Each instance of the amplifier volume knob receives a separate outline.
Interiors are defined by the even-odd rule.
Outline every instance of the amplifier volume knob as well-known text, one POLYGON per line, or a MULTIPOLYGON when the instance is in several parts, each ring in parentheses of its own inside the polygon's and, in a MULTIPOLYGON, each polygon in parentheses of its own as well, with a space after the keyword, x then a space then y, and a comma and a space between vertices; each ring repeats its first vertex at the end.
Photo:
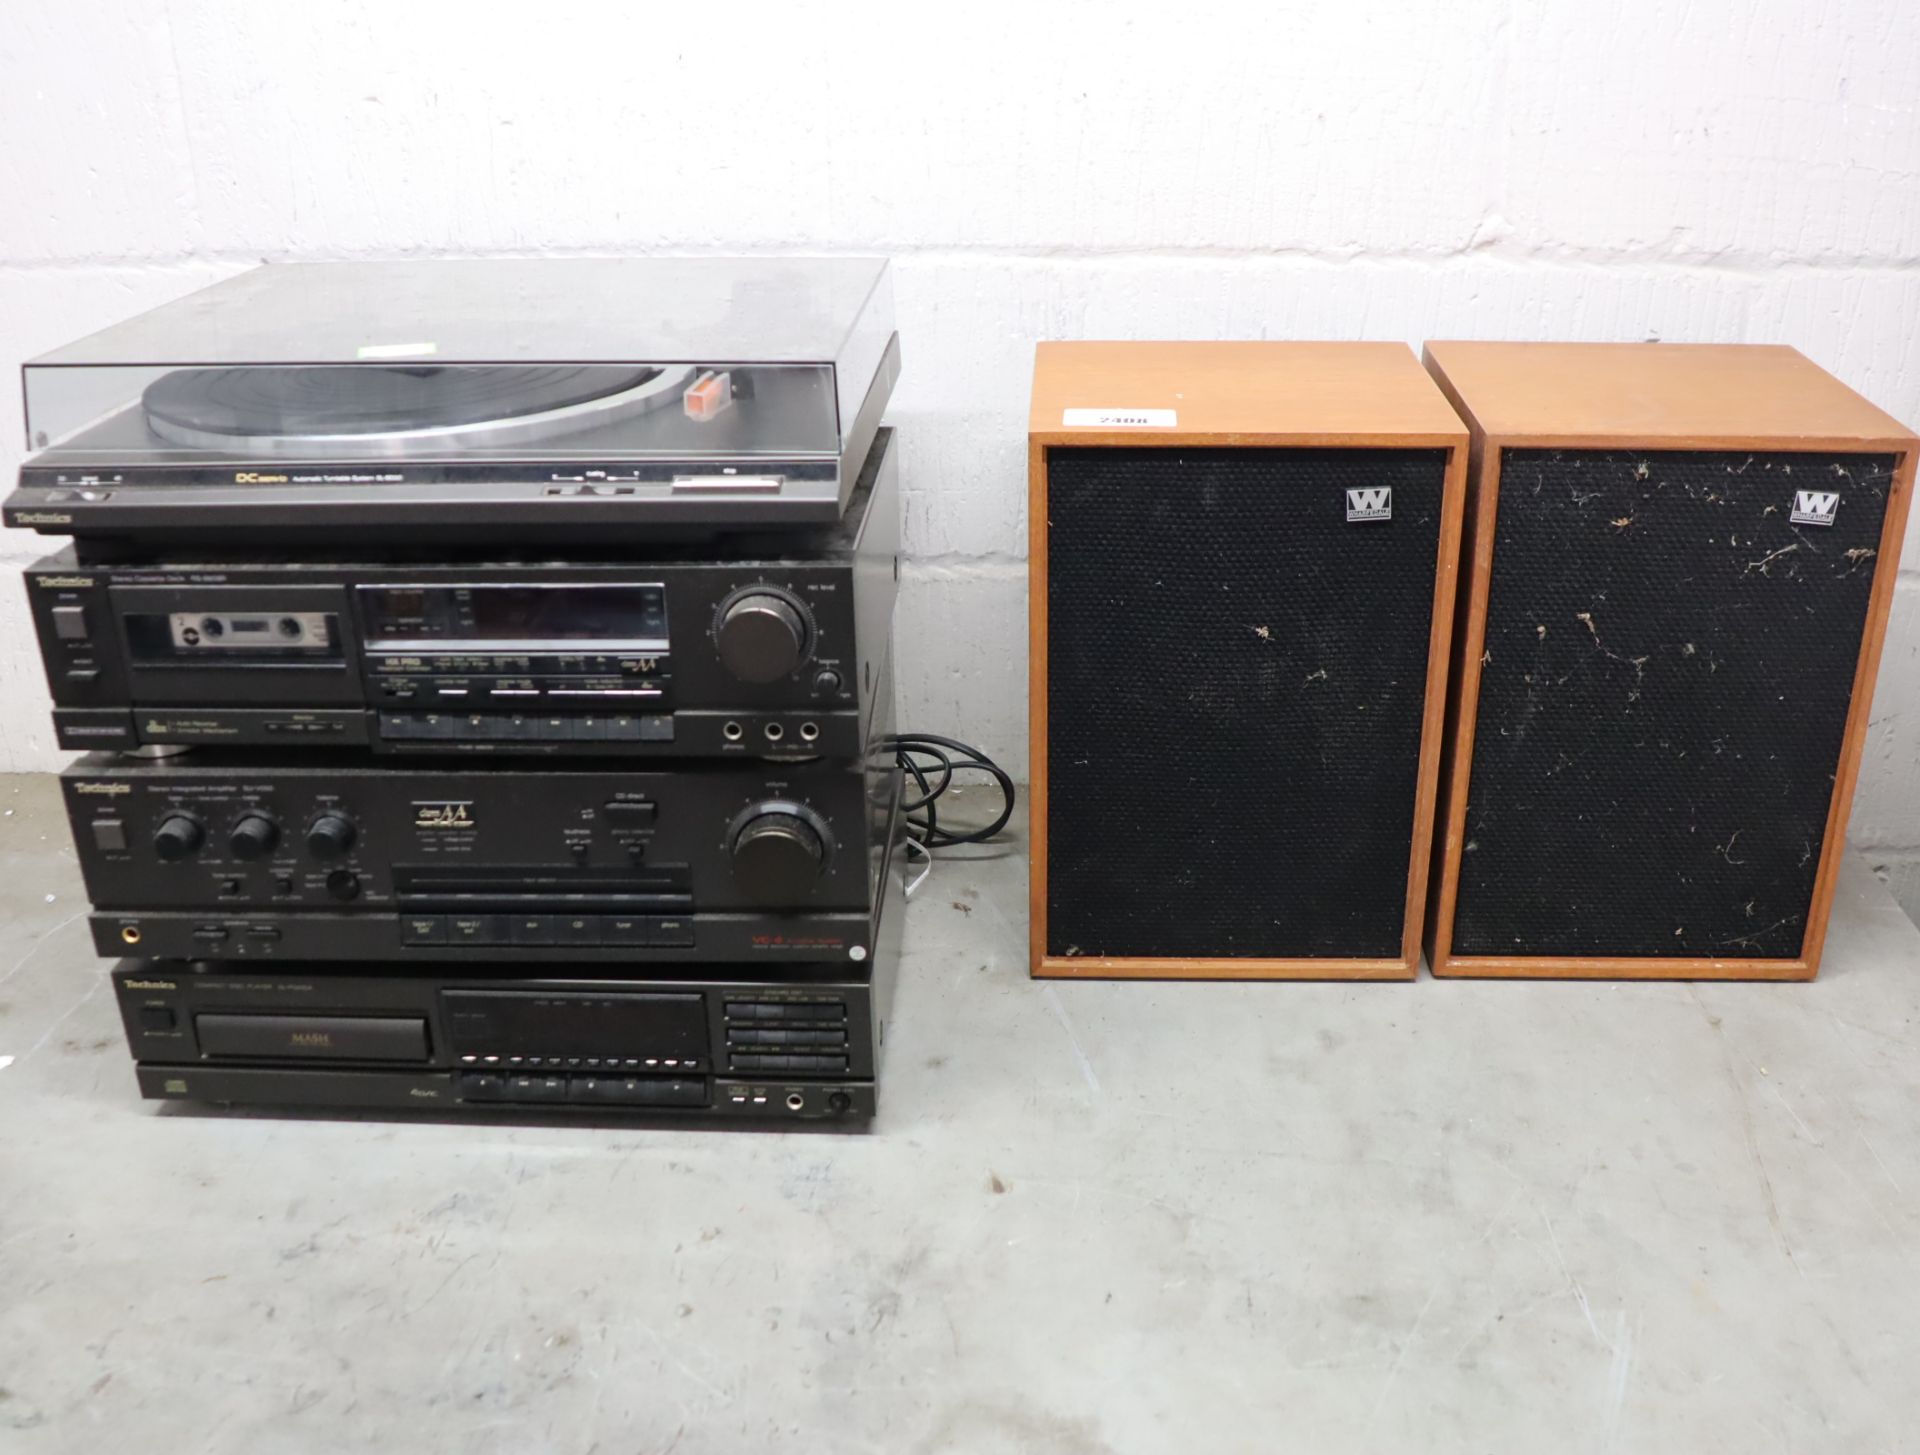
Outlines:
POLYGON ((741 593, 723 608, 716 630, 718 652, 724 665, 737 679, 752 683, 769 683, 789 675, 806 660, 808 644, 807 619, 800 605, 787 594, 770 587, 741 593))
POLYGON ((155 830, 153 837, 153 849, 162 860, 179 861, 190 857, 200 850, 205 840, 204 830, 199 822, 188 815, 175 813, 165 817, 155 830))
POLYGON ((233 827, 229 836, 229 847, 234 856, 244 860, 256 860, 266 857, 279 844, 280 829, 272 819, 257 813, 250 813, 243 816, 233 827))
POLYGON ((735 833, 730 851, 735 879, 758 904, 782 906, 801 903, 811 894, 819 877, 827 851, 819 830, 796 814, 768 810, 749 817, 735 833))
POLYGON ((323 814, 314 820, 307 832, 306 841, 309 852, 317 859, 330 860, 344 856, 353 846, 358 833, 351 821, 337 814, 323 814))

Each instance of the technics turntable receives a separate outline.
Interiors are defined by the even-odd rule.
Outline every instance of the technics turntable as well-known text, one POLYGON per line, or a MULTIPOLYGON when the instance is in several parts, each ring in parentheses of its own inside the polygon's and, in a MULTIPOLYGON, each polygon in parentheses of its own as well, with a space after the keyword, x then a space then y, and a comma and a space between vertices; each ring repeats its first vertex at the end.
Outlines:
POLYGON ((4 510, 6 524, 80 538, 94 558, 174 542, 287 548, 349 540, 362 550, 402 544, 589 543, 598 548, 755 527, 835 522, 846 504, 897 376, 899 356, 885 262, 842 259, 583 259, 266 265, 29 362, 23 370, 31 455, 4 510))

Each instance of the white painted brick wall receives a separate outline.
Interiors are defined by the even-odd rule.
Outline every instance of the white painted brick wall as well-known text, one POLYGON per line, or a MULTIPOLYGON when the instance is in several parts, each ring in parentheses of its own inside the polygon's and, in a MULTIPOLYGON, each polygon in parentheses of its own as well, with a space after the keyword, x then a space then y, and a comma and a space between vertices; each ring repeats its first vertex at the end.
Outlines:
MULTIPOLYGON (((1920 422, 1920 10, 1900 0, 1695 6, 1636 0, 1603 6, 1356 0, 1330 5, 973 4, 526 5, 348 0, 300 8, 227 0, 71 0, 9 7, 0 59, 0 367, 265 258, 618 252, 862 252, 894 255, 907 369, 891 417, 903 429, 909 568, 900 624, 905 717, 973 738, 1024 766, 1024 411, 1033 340, 1072 336, 1390 338, 1473 337, 1790 341, 1904 420, 1920 422)), ((1909 549, 1856 822, 1855 839, 1920 898, 1920 551, 1909 549)), ((15 590, 0 590, 0 768, 52 767, 39 671, 15 590)), ((12 473, 22 432, 15 390, 0 387, 0 470, 12 473)), ((0 539, 0 560, 28 559, 37 540, 0 539)))

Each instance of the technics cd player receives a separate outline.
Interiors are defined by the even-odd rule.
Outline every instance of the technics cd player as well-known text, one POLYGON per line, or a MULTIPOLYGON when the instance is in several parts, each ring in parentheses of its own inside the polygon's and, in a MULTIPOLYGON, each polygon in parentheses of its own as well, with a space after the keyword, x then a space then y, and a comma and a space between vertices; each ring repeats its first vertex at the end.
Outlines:
POLYGON ((874 1113, 879 1050, 891 996, 900 924, 890 884, 869 963, 784 967, 775 979, 753 964, 673 971, 668 979, 586 976, 549 963, 510 963, 450 972, 297 964, 266 968, 124 960, 112 977, 143 1094, 149 1098, 237 1104, 598 1115, 714 1113, 727 1118, 860 1120, 874 1113))
POLYGON ((662 980, 539 978, 552 966, 515 966, 499 979, 341 975, 325 967, 297 966, 280 973, 201 973, 129 960, 113 975, 143 1094, 149 1098, 277 1105, 357 1106, 444 1112, 465 1109, 647 1114, 697 1112, 800 1118, 871 1116, 874 1102, 875 1018, 870 984, 845 966, 828 979, 662 980))
POLYGON ((878 747, 868 763, 688 764, 671 771, 628 771, 602 764, 478 772, 466 765, 295 767, 234 752, 142 762, 91 754, 65 771, 62 782, 102 953, 209 959, 470 962, 557 955, 594 962, 864 960, 871 951, 871 913, 897 815, 899 779, 890 748, 878 747))
POLYGON ((83 750, 169 745, 253 745, 291 750, 370 747, 377 753, 704 756, 859 755, 862 718, 884 657, 897 586, 898 504, 889 430, 880 432, 846 517, 829 527, 732 539, 725 559, 685 546, 660 548, 644 562, 582 564, 249 562, 82 565, 69 547, 29 568, 26 581, 63 747, 83 750))
POLYGON ((31 455, 4 510, 5 524, 80 538, 94 558, 188 542, 195 548, 335 542, 564 542, 606 550, 658 542, 666 534, 832 523, 842 513, 900 368, 887 267, 881 260, 707 258, 284 264, 258 268, 31 361, 22 369, 31 455))

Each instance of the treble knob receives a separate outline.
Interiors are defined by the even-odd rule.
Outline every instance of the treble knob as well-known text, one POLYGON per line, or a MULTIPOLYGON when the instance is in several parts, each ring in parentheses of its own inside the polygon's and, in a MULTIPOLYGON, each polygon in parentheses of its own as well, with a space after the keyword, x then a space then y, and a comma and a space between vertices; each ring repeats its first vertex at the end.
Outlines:
POLYGON ((160 859, 171 862, 187 859, 198 852, 205 842, 205 832, 200 822, 185 813, 173 813, 166 816, 155 829, 153 836, 153 848, 160 859))
POLYGON ((245 860, 255 860, 267 857, 279 843, 280 835, 279 826, 270 818, 260 813, 247 813, 234 824, 229 834, 229 849, 235 857, 245 860))
POLYGON ((804 816, 775 805, 766 805, 749 813, 734 833, 730 851, 735 879, 757 904, 777 907, 802 903, 813 892, 825 863, 828 848, 820 830, 804 816))
POLYGON ((716 644, 722 663, 736 678, 749 683, 771 683, 795 671, 808 656, 807 618, 803 609, 789 593, 770 586, 744 592, 725 605, 716 629, 716 644))

